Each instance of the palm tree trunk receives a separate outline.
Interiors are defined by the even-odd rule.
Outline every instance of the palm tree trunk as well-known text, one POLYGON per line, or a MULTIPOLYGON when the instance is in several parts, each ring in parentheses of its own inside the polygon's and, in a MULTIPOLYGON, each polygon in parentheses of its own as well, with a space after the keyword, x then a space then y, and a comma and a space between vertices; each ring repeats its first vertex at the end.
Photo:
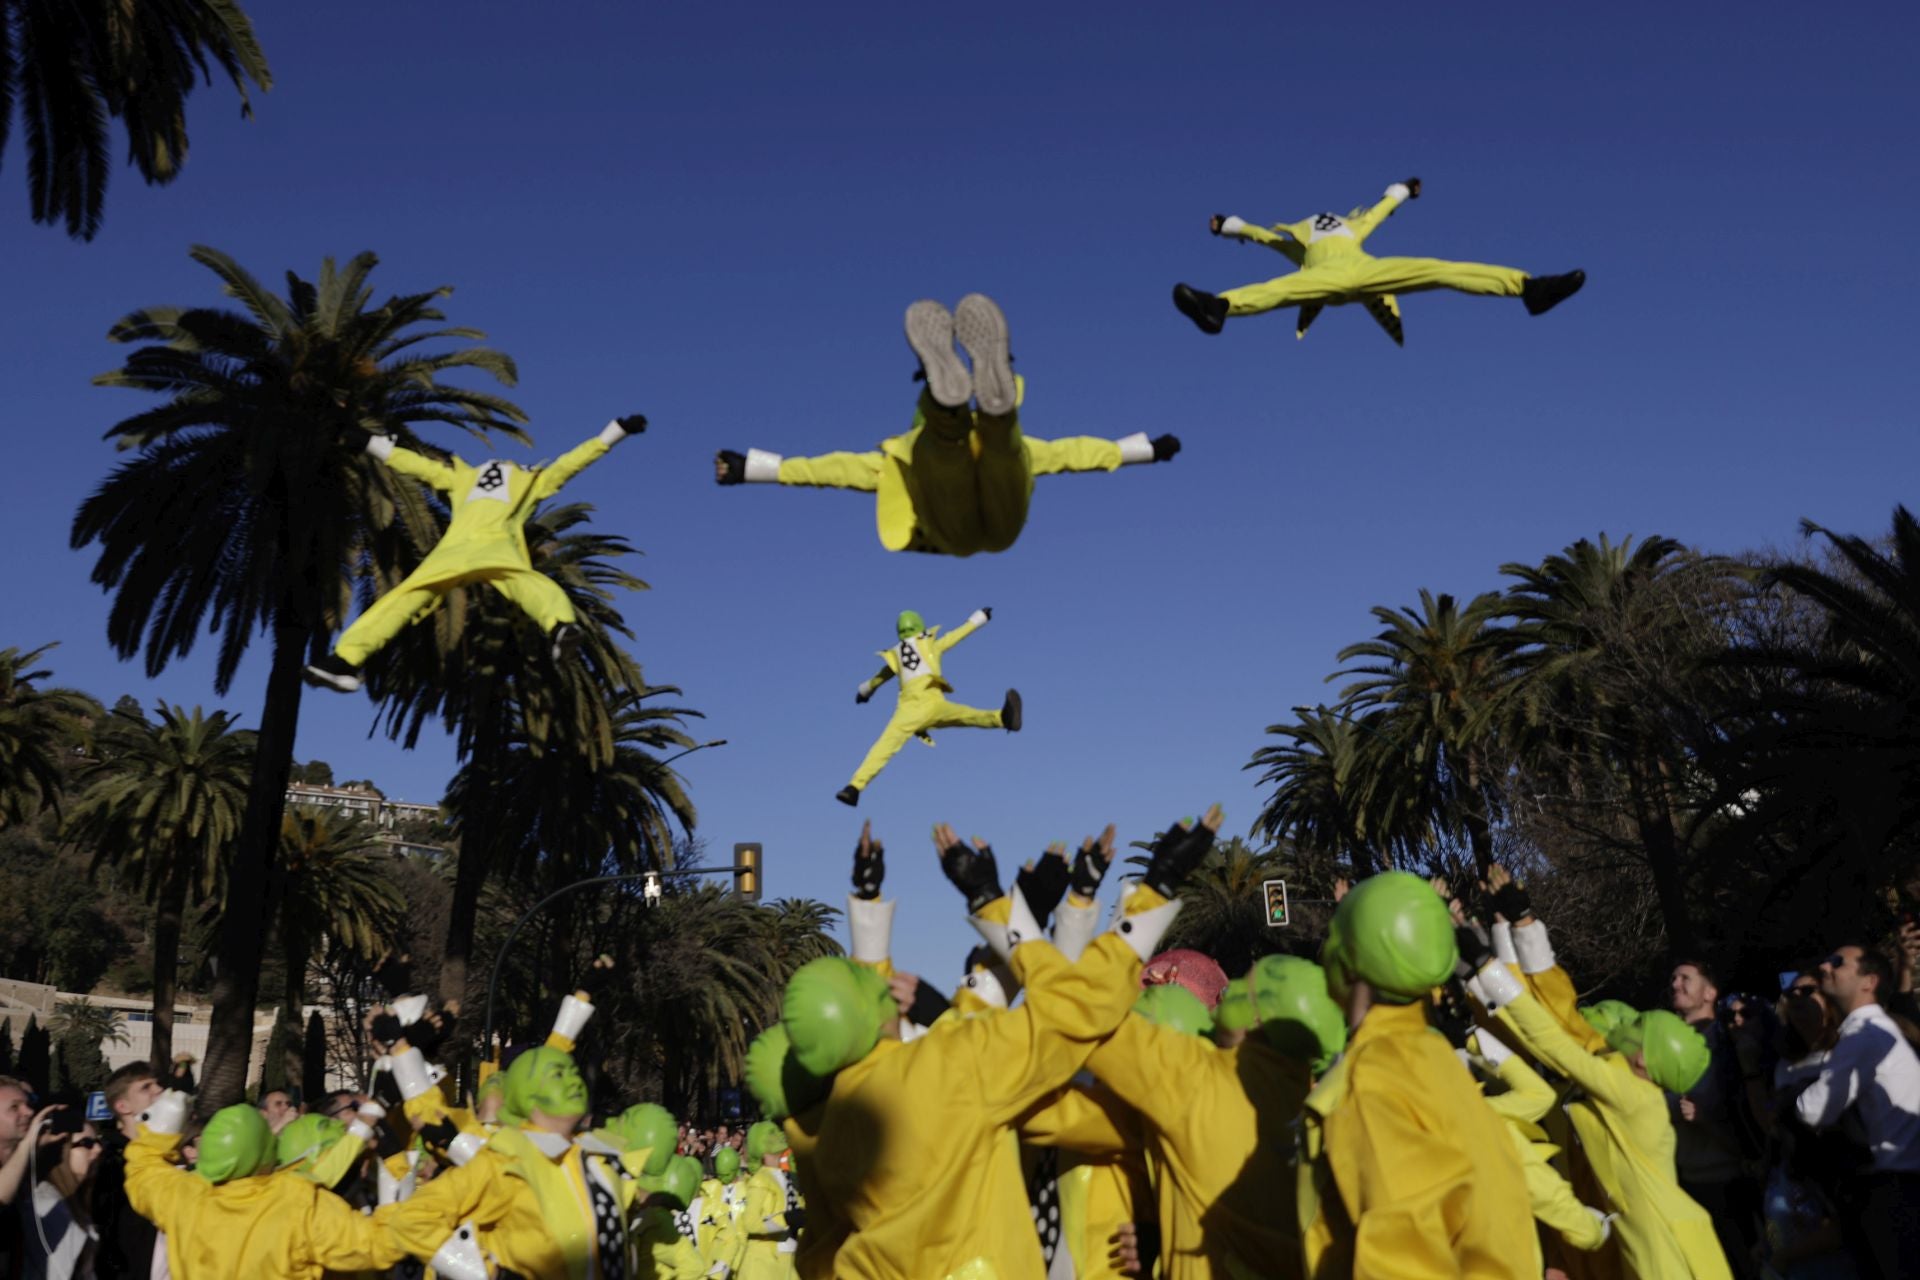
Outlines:
MULTIPOLYGON (((1639 792, 1634 806, 1640 839, 1651 870, 1671 954, 1676 961, 1694 953, 1696 943, 1681 870, 1679 841, 1664 776, 1648 778, 1642 770, 1636 769, 1635 790, 1639 792)), ((1664 762, 1656 762, 1655 771, 1664 775, 1664 762)))
POLYGON ((180 945, 189 875, 183 850, 175 850, 156 907, 153 950, 153 1004, 150 1061, 156 1073, 164 1080, 171 1066, 180 945))
POLYGON ((255 765, 230 874, 214 984, 208 1055, 196 1105, 201 1116, 242 1100, 248 1074, 260 968, 265 944, 269 882, 278 852, 302 693, 302 671, 309 640, 308 628, 290 621, 290 609, 275 624, 273 656, 257 738, 255 765))
POLYGON ((469 759, 468 803, 473 811, 463 817, 447 934, 440 972, 439 1002, 466 999, 478 903, 496 848, 492 824, 485 819, 504 741, 497 700, 487 697, 478 709, 475 739, 469 759))

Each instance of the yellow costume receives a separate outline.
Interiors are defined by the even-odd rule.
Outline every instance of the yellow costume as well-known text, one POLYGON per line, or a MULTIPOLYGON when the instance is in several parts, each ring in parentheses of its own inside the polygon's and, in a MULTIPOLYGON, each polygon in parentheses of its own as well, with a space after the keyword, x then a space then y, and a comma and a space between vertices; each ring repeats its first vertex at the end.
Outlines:
POLYGON ((739 1269, 741 1280, 787 1280, 796 1275, 795 1254, 798 1246, 794 1231, 787 1222, 788 1198, 788 1175, 768 1166, 755 1170, 746 1183, 744 1206, 738 1229, 745 1242, 739 1269))
POLYGON ((1261 244, 1278 251, 1301 269, 1268 281, 1209 296, 1184 285, 1175 287, 1175 304, 1206 332, 1217 332, 1227 317, 1251 315, 1291 306, 1300 307, 1297 334, 1302 337, 1324 306, 1361 302, 1397 344, 1404 341, 1397 294, 1443 289, 1475 295, 1523 298, 1530 313, 1539 314, 1581 287, 1584 273, 1539 278, 1509 267, 1425 258, 1373 258, 1361 245, 1402 202, 1419 194, 1419 179, 1389 185, 1382 199, 1369 208, 1356 209, 1344 216, 1328 212, 1268 229, 1234 217, 1215 217, 1213 232, 1261 244))
POLYGON ((1019 1140, 1029 1146, 1055 1149, 1059 1158, 1056 1180, 1059 1240, 1071 1259, 1073 1280, 1118 1280, 1123 1276, 1110 1244, 1120 1226, 1138 1221, 1137 1210, 1151 1204, 1154 1196, 1147 1172, 1144 1126, 1140 1116, 1107 1089, 1076 1084, 1018 1121, 1019 1140))
POLYGON ((936 628, 925 628, 917 614, 902 613, 897 629, 901 638, 895 646, 880 653, 887 665, 858 689, 856 701, 865 702, 886 681, 897 677, 901 683, 896 711, 839 798, 850 805, 857 803, 858 795, 912 737, 932 745, 932 729, 956 727, 1001 728, 1018 731, 1019 700, 1017 693, 1010 691, 1004 709, 991 711, 949 702, 944 695, 952 691, 941 670, 942 656, 988 620, 991 612, 983 609, 970 616, 966 622, 942 638, 936 628))

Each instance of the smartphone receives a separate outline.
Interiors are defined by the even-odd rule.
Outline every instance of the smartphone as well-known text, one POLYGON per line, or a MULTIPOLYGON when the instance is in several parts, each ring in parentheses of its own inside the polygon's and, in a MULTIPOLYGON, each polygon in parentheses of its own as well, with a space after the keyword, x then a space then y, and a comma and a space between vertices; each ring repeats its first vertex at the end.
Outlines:
POLYGON ((73 1107, 67 1106, 50 1114, 42 1130, 43 1136, 50 1137, 80 1133, 86 1119, 81 1112, 73 1107))
POLYGON ((87 1121, 96 1123, 109 1121, 112 1117, 104 1091, 94 1091, 87 1096, 85 1115, 87 1121))

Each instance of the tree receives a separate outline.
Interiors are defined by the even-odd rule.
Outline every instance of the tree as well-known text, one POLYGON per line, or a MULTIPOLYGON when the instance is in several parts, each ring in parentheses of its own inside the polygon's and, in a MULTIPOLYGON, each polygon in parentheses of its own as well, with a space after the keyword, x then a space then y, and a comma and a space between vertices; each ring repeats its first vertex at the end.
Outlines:
POLYGON ((64 767, 85 731, 85 722, 101 713, 94 700, 74 690, 39 687, 52 673, 32 665, 55 646, 51 644, 24 653, 16 648, 0 649, 0 829, 26 822, 43 807, 57 808, 64 785, 64 767))
POLYGON ((95 1005, 83 999, 60 1004, 48 1025, 55 1047, 55 1059, 60 1067, 53 1089, 71 1092, 84 1092, 103 1085, 109 1069, 101 1047, 104 1042, 124 1047, 131 1042, 122 1016, 117 1010, 95 1005))
POLYGON ((114 595, 108 637, 123 659, 142 652, 150 675, 187 653, 204 630, 221 634, 214 687, 224 694, 257 631, 271 633, 272 651, 258 733, 258 753, 228 892, 230 929, 223 931, 200 1106, 213 1110, 242 1095, 263 946, 257 922, 267 917, 266 890, 278 843, 300 706, 303 664, 320 653, 348 609, 356 578, 392 579, 398 565, 417 563, 439 527, 419 486, 397 484, 350 443, 356 430, 395 434, 412 447, 414 425, 433 422, 520 437, 521 410, 497 396, 440 382, 453 369, 473 369, 511 385, 516 371, 505 355, 477 346, 424 355, 417 345, 434 339, 479 339, 471 328, 420 328, 445 320, 436 304, 450 289, 392 297, 370 309, 373 254, 363 252, 341 269, 327 258, 315 283, 289 273, 285 300, 270 291, 229 257, 203 245, 192 252, 246 310, 160 307, 134 312, 113 326, 112 340, 143 345, 96 384, 152 391, 166 400, 118 424, 108 434, 123 449, 139 449, 80 506, 71 534, 75 549, 100 544, 92 579, 114 595))
POLYGON ((386 874, 394 856, 379 850, 376 831, 361 819, 338 810, 297 806, 285 815, 276 890, 277 928, 286 974, 280 1021, 290 1036, 297 1033, 306 999, 308 968, 321 950, 337 948, 369 962, 390 949, 397 939, 407 904, 386 874))
POLYGON ((1287 740, 1282 744, 1260 748, 1245 769, 1264 768, 1259 784, 1275 788, 1254 823, 1253 834, 1348 861, 1357 877, 1396 864, 1395 851, 1418 846, 1428 832, 1425 817, 1415 806, 1411 787, 1412 767, 1403 754, 1397 760, 1386 727, 1387 715, 1379 710, 1359 719, 1323 706, 1316 709, 1296 708, 1296 722, 1268 726, 1267 733, 1287 740))
POLYGON ((157 707, 158 722, 116 713, 101 726, 99 759, 81 775, 84 788, 66 829, 67 838, 92 847, 92 869, 111 864, 134 881, 154 908, 152 1060, 157 1071, 170 1064, 181 938, 188 902, 205 902, 221 893, 240 830, 255 759, 255 734, 234 728, 234 718, 225 711, 186 710, 162 702, 157 707))
POLYGON ((127 134, 130 161, 150 186, 172 182, 188 155, 185 102, 199 79, 211 80, 211 64, 219 68, 240 95, 243 115, 251 115, 248 82, 263 90, 271 87, 271 74, 245 13, 231 0, 144 0, 136 5, 99 0, 0 0, 0 157, 4 152, 14 102, 18 102, 24 122, 32 216, 36 223, 64 222, 70 236, 90 241, 100 226, 110 161, 109 119, 120 120, 127 134))
POLYGON ((22 1039, 18 1062, 19 1077, 40 1088, 52 1089, 52 1053, 51 1038, 47 1028, 40 1025, 36 1015, 30 1015, 22 1039))

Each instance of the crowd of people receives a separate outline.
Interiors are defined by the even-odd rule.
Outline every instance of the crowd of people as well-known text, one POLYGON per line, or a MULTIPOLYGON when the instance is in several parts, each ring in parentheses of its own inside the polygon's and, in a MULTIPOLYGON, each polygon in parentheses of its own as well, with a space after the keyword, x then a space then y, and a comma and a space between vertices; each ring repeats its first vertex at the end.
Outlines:
POLYGON ((589 987, 565 998, 546 1042, 509 1051, 462 1100, 432 1060, 452 1025, 418 996, 396 998, 368 1023, 384 1051, 371 1092, 340 1091, 303 1103, 281 1089, 194 1122, 191 1096, 141 1063, 115 1070, 105 1089, 107 1120, 37 1097, 34 1082, 0 1079, 0 1279, 436 1275, 450 1280, 837 1276, 918 1278, 1467 1276, 1836 1279, 1920 1275, 1920 1013, 1913 991, 1920 932, 1910 920, 1888 950, 1847 941, 1764 999, 1725 991, 1712 963, 1690 958, 1673 966, 1667 1008, 1581 1003, 1524 888, 1499 869, 1470 894, 1394 871, 1342 887, 1319 961, 1274 954, 1232 980, 1204 953, 1162 949, 1182 881, 1212 844, 1219 813, 1170 827, 1103 924, 1098 903, 1115 836, 1051 848, 1005 883, 990 847, 934 829, 940 860, 982 938, 951 991, 893 967, 883 847, 864 830, 853 860, 849 952, 803 965, 746 1057, 745 1084, 761 1115, 750 1123, 683 1124, 652 1102, 595 1118, 574 1052, 594 1012, 589 987))

